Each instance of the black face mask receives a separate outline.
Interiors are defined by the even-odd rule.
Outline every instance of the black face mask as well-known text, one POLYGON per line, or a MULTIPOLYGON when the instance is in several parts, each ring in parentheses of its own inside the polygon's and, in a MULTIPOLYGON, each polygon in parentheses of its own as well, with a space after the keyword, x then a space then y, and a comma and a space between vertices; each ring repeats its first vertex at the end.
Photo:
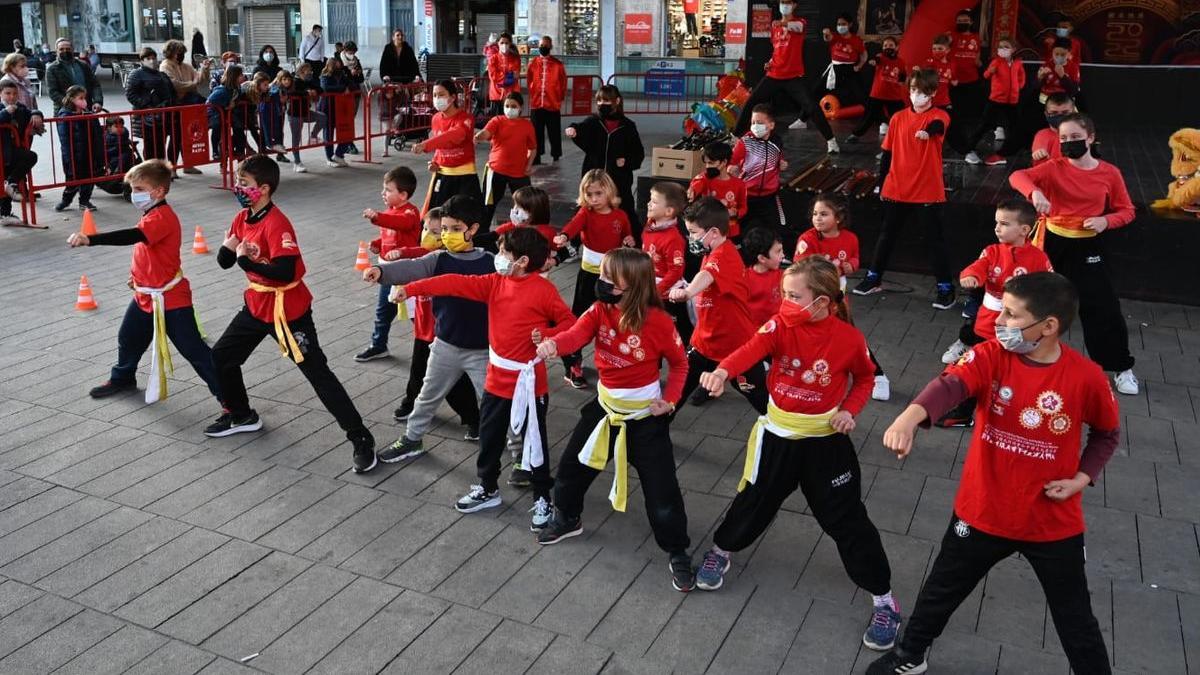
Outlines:
POLYGON ((622 296, 613 292, 615 288, 613 284, 599 277, 595 283, 595 294, 598 301, 607 304, 617 304, 620 300, 622 296))
POLYGON ((1078 140, 1065 141, 1061 142, 1060 146, 1063 156, 1073 159, 1079 159, 1087 155, 1089 150, 1084 139, 1076 139, 1078 140))
POLYGON ((551 53, 551 49, 550 47, 546 47, 542 46, 544 47, 539 47, 539 53, 543 56, 547 56, 551 53))
POLYGON ((1048 124, 1051 128, 1056 129, 1058 128, 1060 124, 1067 115, 1049 115, 1048 113, 1045 117, 1048 124))
POLYGON ((598 104, 598 111, 600 118, 609 118, 613 116, 614 112, 614 106, 611 104, 598 104))
POLYGON ((720 174, 720 169, 717 167, 705 167, 705 174, 706 178, 711 179, 716 179, 720 174))
POLYGON ((883 50, 883 54, 889 58, 895 58, 897 55, 897 50, 889 48, 883 50))
POLYGON ((958 23, 957 28, 958 32, 963 33, 970 32, 971 28, 971 23, 958 23))

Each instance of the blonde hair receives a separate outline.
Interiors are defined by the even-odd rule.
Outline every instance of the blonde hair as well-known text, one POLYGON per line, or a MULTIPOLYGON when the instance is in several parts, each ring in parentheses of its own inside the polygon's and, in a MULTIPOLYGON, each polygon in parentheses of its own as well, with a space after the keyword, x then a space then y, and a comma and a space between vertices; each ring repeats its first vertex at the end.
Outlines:
POLYGON ((617 247, 606 253, 601 263, 601 268, 611 281, 621 284, 624 288, 618 304, 621 314, 618 327, 624 332, 633 332, 640 331, 644 325, 652 307, 664 308, 655 283, 653 260, 643 250, 627 247, 617 247))
POLYGON ((285 79, 291 81, 294 86, 295 76, 289 71, 281 69, 277 74, 271 84, 278 87, 282 87, 282 81, 285 79))
POLYGON ((135 165, 125 172, 125 182, 130 183, 134 181, 144 181, 154 187, 160 187, 169 190, 172 180, 172 168, 166 161, 159 159, 150 159, 135 165))
POLYGON ((253 77, 248 86, 243 89, 243 93, 249 101, 256 104, 260 102, 262 94, 258 89, 259 83, 270 83, 270 79, 264 72, 256 72, 253 77))
POLYGON ((840 274, 836 266, 829 260, 821 256, 809 256, 794 263, 784 271, 781 282, 793 276, 803 276, 806 285, 812 292, 815 297, 825 296, 830 299, 829 312, 834 316, 849 322, 848 308, 845 301, 845 295, 841 289, 840 274))
POLYGON ((608 197, 610 207, 615 208, 619 207, 621 201, 618 192, 617 186, 611 177, 602 169, 593 169, 586 172, 580 181, 577 205, 582 208, 588 208, 586 197, 587 188, 594 184, 599 184, 606 193, 608 197))
POLYGON ((4 57, 2 71, 5 73, 13 73, 16 68, 23 64, 27 64, 27 60, 26 56, 18 52, 13 52, 4 57))

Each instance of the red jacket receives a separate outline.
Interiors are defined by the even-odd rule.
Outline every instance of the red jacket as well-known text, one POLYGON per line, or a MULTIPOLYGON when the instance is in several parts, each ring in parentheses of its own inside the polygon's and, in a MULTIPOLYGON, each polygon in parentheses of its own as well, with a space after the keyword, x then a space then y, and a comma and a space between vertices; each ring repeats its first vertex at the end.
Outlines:
POLYGON ((562 62, 551 56, 539 56, 530 60, 527 70, 527 84, 529 92, 529 103, 531 111, 535 109, 558 111, 565 96, 567 88, 567 78, 565 68, 562 62))
POLYGON ((515 52, 515 48, 510 46, 508 54, 502 54, 498 51, 487 58, 487 72, 489 79, 489 87, 488 92, 490 101, 500 101, 509 93, 520 91, 519 79, 521 70, 520 65, 520 57, 515 52), (511 74, 511 84, 505 86, 505 79, 511 74))
POLYGON ((989 99, 994 102, 1003 104, 1014 105, 1018 103, 1021 91, 1024 87, 1026 82, 1026 75, 1023 63, 1020 59, 1014 58, 1011 62, 996 56, 988 66, 983 75, 990 80, 991 86, 989 99))

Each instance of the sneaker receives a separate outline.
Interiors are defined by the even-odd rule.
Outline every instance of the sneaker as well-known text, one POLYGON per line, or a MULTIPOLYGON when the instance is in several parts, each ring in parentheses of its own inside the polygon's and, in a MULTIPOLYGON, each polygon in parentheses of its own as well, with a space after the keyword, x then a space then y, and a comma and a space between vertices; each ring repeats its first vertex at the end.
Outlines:
POLYGON ((293 171, 296 173, 306 173, 307 171, 305 165, 301 162, 298 161, 293 164, 293 171))
POLYGON ((400 406, 394 410, 393 418, 396 422, 404 422, 415 408, 415 402, 406 397, 401 402, 400 406))
POLYGON ((964 302, 961 314, 962 318, 967 320, 974 321, 977 315, 979 309, 982 304, 982 300, 980 295, 976 293, 970 293, 964 302))
POLYGON ((879 277, 869 272, 857 286, 852 291, 854 295, 865 296, 870 295, 882 291, 882 285, 879 277))
POLYGON ((347 151, 350 154, 359 155, 360 151, 356 144, 351 144, 347 151))
POLYGON ((537 542, 541 545, 552 545, 563 539, 577 536, 582 533, 582 527, 581 518, 566 519, 562 513, 555 510, 554 515, 543 529, 537 533, 537 542))
POLYGON ((96 387, 92 388, 89 392, 90 397, 97 399, 109 397, 123 391, 129 391, 136 390, 136 381, 122 382, 116 382, 109 380, 96 387))
POLYGON ((1007 160, 1003 156, 994 153, 985 158, 982 162, 987 166, 998 166, 1007 164, 1007 160))
MULTIPOLYGON (((286 148, 279 143, 277 143, 270 146, 270 150, 276 153, 286 153, 286 148)), ((185 169, 185 173, 188 171, 185 169)))
POLYGON ((584 375, 583 370, 581 365, 573 365, 564 376, 564 380, 572 387, 576 389, 584 389, 588 387, 588 383, 584 375))
POLYGON ((344 157, 338 156, 334 156, 333 162, 339 167, 345 168, 349 166, 347 161, 344 157))
POLYGON ((546 529, 551 520, 553 512, 550 504, 545 497, 538 497, 529 511, 533 514, 531 518, 530 529, 532 533, 538 533, 546 529))
POLYGON ((279 163, 291 163, 289 159, 283 154, 281 153, 276 155, 276 161, 279 163))
POLYGON ((996 127, 994 131, 994 140, 998 142, 1003 142, 1006 137, 1006 133, 1004 127, 996 127))
POLYGON ((937 290, 935 299, 932 304, 935 309, 944 310, 952 308, 956 304, 955 293, 952 285, 950 288, 940 287, 937 290))
POLYGON ((907 653, 898 648, 894 649, 873 662, 867 668, 866 675, 918 675, 927 671, 927 664, 923 655, 907 653))
POLYGON ((19 192, 16 185, 13 184, 6 181, 4 185, 5 194, 11 199, 18 199, 19 192))
POLYGON ((508 485, 519 488, 529 488, 531 485, 531 472, 518 468, 514 464, 514 468, 511 469, 510 475, 507 481, 508 485))
POLYGON ((354 360, 357 362, 365 362, 381 358, 385 358, 389 355, 386 347, 381 347, 372 345, 363 351, 355 355, 354 360))
POLYGON ((262 428, 262 423, 256 411, 252 410, 245 417, 235 418, 230 412, 223 413, 215 422, 204 429, 204 434, 209 437, 218 438, 236 434, 257 431, 262 428))
POLYGON ((874 383, 872 391, 872 399, 879 401, 888 401, 890 398, 890 381, 886 375, 878 375, 874 377, 874 383))
POLYGON ((193 167, 185 167, 183 170, 184 173, 190 175, 200 175, 203 173, 200 169, 193 167))
POLYGON ((970 151, 964 156, 964 160, 967 164, 976 165, 980 164, 982 161, 978 154, 974 151, 970 151))
POLYGON ((94 204, 90 202, 80 202, 80 209, 81 211, 85 210, 94 212, 98 210, 94 204))
POLYGON ((60 201, 53 209, 57 212, 61 212, 65 210, 70 207, 70 202, 64 201, 60 201))
POLYGON ((839 144, 835 138, 831 138, 827 140, 827 154, 838 154, 840 150, 839 144))
POLYGON ((458 500, 455 505, 456 510, 462 513, 472 513, 480 510, 497 507, 503 503, 498 489, 488 493, 481 485, 472 485, 468 493, 458 500))
POLYGON ((703 590, 712 591, 719 589, 723 584, 723 577, 730 567, 730 558, 726 555, 720 554, 710 549, 705 554, 695 576, 695 586, 703 590))
POLYGON ((471 442, 477 441, 480 439, 479 430, 479 424, 468 424, 464 433, 463 440, 471 442))
POLYGON ((531 163, 532 166, 538 166, 542 164, 542 161, 540 156, 535 156, 531 163))
POLYGON ((886 122, 880 124, 878 133, 881 139, 887 135, 889 128, 889 124, 886 122))
POLYGON ((375 442, 369 431, 364 429, 351 439, 353 446, 353 471, 358 474, 367 473, 376 467, 378 463, 378 458, 374 448, 375 442))
POLYGON ((703 406, 711 400, 711 395, 707 390, 702 387, 697 387, 693 392, 689 398, 689 403, 694 406, 703 406))
POLYGON ((863 636, 863 644, 870 649, 877 651, 889 650, 894 646, 901 619, 900 615, 893 607, 887 606, 873 608, 871 620, 863 636))
POLYGON ((11 227, 21 226, 25 225, 24 221, 20 218, 12 214, 0 215, 0 226, 11 227))
POLYGON ((1139 381, 1130 368, 1117 374, 1114 379, 1117 391, 1122 394, 1127 395, 1137 395, 1139 392, 1139 381))
POLYGON ((860 142, 860 138, 852 134, 844 138, 843 143, 851 145, 855 145, 860 142))
POLYGON ((329 159, 326 163, 327 167, 339 168, 343 165, 331 159, 329 159))
POLYGON ((788 128, 794 130, 802 130, 807 128, 807 123, 802 119, 799 118, 790 124, 788 128))
POLYGON ((943 354, 941 358, 942 363, 948 365, 957 362, 969 349, 967 345, 960 340, 956 340, 943 354))
POLYGON ((393 463, 408 459, 417 457, 427 452, 421 440, 412 440, 402 436, 387 447, 378 451, 378 456, 379 460, 385 463, 393 463))
POLYGON ((568 242, 565 247, 565 257, 563 258, 563 262, 569 262, 579 257, 579 250, 570 242, 568 242))
POLYGON ((693 569, 690 556, 685 553, 680 553, 672 555, 669 564, 669 570, 671 574, 671 582, 674 589, 681 592, 690 592, 696 586, 696 575, 693 569))

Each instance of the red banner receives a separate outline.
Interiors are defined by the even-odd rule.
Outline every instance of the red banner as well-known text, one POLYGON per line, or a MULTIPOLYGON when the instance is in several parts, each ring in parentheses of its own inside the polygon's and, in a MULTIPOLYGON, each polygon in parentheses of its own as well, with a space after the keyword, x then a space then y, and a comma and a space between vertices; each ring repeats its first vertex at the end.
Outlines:
POLYGON ((571 89, 571 115, 587 115, 591 114, 593 90, 591 76, 576 76, 572 78, 571 89))
POLYGON ((653 43, 652 25, 653 21, 653 15, 648 13, 641 13, 637 14, 625 14, 625 27, 624 40, 626 44, 639 44, 644 45, 653 43))
POLYGON ((995 44, 997 40, 1004 38, 1015 40, 1018 32, 1019 0, 994 0, 992 23, 992 39, 991 44, 995 44))
POLYGON ((751 10, 751 36, 757 38, 770 37, 771 31, 772 15, 770 6, 766 5, 754 4, 751 10))
POLYGON ((188 167, 204 164, 210 161, 209 135, 206 106, 202 104, 181 109, 180 114, 183 141, 180 145, 183 166, 188 167))
POLYGON ((335 141, 340 144, 348 144, 353 141, 356 129, 355 121, 355 97, 351 94, 334 94, 335 126, 335 141))
POLYGON ((746 23, 727 23, 725 30, 726 44, 744 44, 746 41, 746 23))

